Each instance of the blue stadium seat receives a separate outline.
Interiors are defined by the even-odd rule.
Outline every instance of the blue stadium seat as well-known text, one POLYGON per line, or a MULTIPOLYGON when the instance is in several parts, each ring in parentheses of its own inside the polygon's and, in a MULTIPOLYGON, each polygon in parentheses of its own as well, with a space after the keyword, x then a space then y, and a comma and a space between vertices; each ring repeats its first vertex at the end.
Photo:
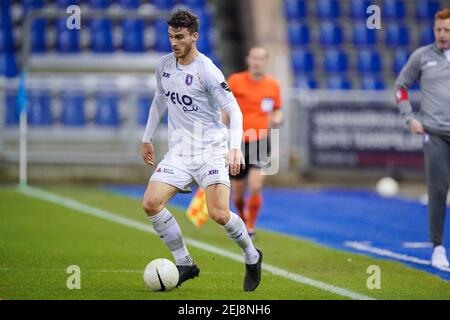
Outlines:
POLYGON ((306 0, 285 0, 285 14, 288 20, 303 18, 307 16, 307 4, 306 0))
POLYGON ((207 1, 205 0, 181 0, 180 3, 192 9, 193 8, 202 8, 206 7, 207 3, 207 1))
POLYGON ((313 72, 315 63, 313 54, 309 51, 304 49, 298 48, 292 50, 291 55, 292 62, 293 68, 295 72, 313 72))
POLYGON ((371 0, 352 0, 350 4, 350 14, 351 18, 356 19, 365 19, 369 16, 366 12, 368 7, 373 4, 371 0))
POLYGON ((383 3, 383 18, 390 19, 404 19, 406 15, 406 11, 405 0, 384 0, 383 3))
POLYGON ((343 40, 343 31, 341 27, 338 23, 334 23, 330 21, 326 21, 321 23, 320 28, 320 43, 323 45, 338 45, 342 44, 343 40))
POLYGON ((167 10, 172 9, 173 6, 174 8, 175 2, 174 0, 153 0, 153 4, 155 5, 157 9, 167 10))
POLYGON ((95 124, 100 126, 111 127, 115 127, 119 126, 120 122, 118 106, 119 104, 119 97, 116 93, 104 92, 96 94, 96 101, 97 107, 95 115, 95 124))
POLYGON ((209 55, 212 53, 213 49, 212 41, 210 36, 208 33, 204 32, 203 33, 199 33, 199 36, 197 42, 197 46, 198 50, 208 56, 209 55))
POLYGON ((85 106, 85 97, 83 92, 69 91, 62 91, 61 94, 61 103, 62 107, 61 120, 61 124, 65 126, 70 126, 81 127, 86 125, 85 106))
POLYGON ((59 52, 64 53, 75 53, 80 51, 80 30, 72 29, 74 30, 69 30, 66 26, 66 19, 58 19, 56 26, 56 33, 57 37, 56 42, 56 47, 59 52))
POLYGON ((309 44, 310 42, 310 29, 308 25, 297 21, 293 22, 289 22, 288 25, 288 35, 289 43, 292 45, 300 45, 309 44))
POLYGON ((213 25, 212 19, 213 20, 212 16, 211 11, 205 9, 203 10, 194 10, 192 11, 196 14, 200 21, 200 27, 199 25, 200 31, 201 32, 209 31, 212 29, 213 25))
POLYGON ((47 51, 46 42, 46 34, 47 20, 45 19, 37 19, 32 22, 31 31, 31 49, 33 53, 41 53, 47 51))
POLYGON ((347 76, 340 74, 334 74, 327 77, 327 88, 330 90, 349 90, 353 87, 352 86, 347 76))
POLYGON ((420 45, 422 46, 430 44, 435 42, 435 40, 433 28, 431 25, 427 24, 423 25, 421 25, 419 29, 420 37, 420 45))
POLYGON ((19 124, 19 112, 17 104, 17 91, 15 90, 6 90, 5 95, 5 105, 6 109, 4 122, 6 126, 14 126, 19 124))
POLYGON ((119 4, 123 7, 129 9, 134 9, 139 8, 140 4, 140 0, 119 0, 119 4))
POLYGON ((13 27, 10 12, 10 4, 8 1, 0 3, 0 52, 7 52, 12 53, 14 50, 13 27))
POLYGON ((23 18, 27 14, 29 10, 34 9, 42 8, 44 5, 44 0, 22 0, 22 4, 23 8, 22 14, 23 18))
POLYGON ((406 50, 397 50, 393 53, 392 66, 392 71, 396 76, 400 72, 403 67, 407 62, 410 55, 410 53, 406 50))
POLYGON ((316 11, 317 17, 322 18, 337 18, 341 16, 339 1, 337 0, 317 0, 316 5, 316 11))
POLYGON ((302 75, 301 76, 297 76, 295 79, 295 87, 299 89, 316 89, 318 88, 318 84, 316 79, 312 76, 302 75))
POLYGON ((387 46, 408 46, 409 44, 409 28, 408 28, 404 25, 399 24, 395 23, 389 23, 387 27, 385 42, 387 46))
POLYGON ((382 63, 380 54, 377 51, 373 50, 362 49, 358 53, 357 63, 358 67, 358 71, 361 73, 376 73, 381 72, 382 68, 382 63))
POLYGON ((158 35, 155 40, 155 50, 161 52, 170 52, 172 51, 171 47, 170 42, 167 36, 168 25, 164 19, 157 19, 155 23, 155 34, 158 35), (164 35, 165 36, 160 36, 160 35, 164 35))
POLYGON ((364 90, 385 90, 386 86, 384 80, 379 76, 372 76, 366 75, 361 78, 361 89, 364 90))
POLYGON ((323 67, 325 72, 346 72, 348 68, 348 57, 346 53, 344 51, 337 48, 333 48, 325 51, 324 56, 324 65, 323 67))
POLYGON ((49 126, 53 124, 53 117, 51 107, 51 102, 52 100, 50 92, 45 90, 37 90, 35 91, 30 91, 28 103, 27 107, 28 115, 28 124, 35 126, 49 126))
POLYGON ((356 23, 355 23, 353 27, 353 44, 358 46, 365 45, 375 45, 377 42, 377 31, 372 29, 368 29, 365 22, 360 21, 356 23))
POLYGON ((122 45, 124 51, 129 52, 141 52, 145 51, 144 38, 145 22, 141 19, 126 19, 122 21, 123 42, 122 45))
POLYGON ((138 108, 137 117, 137 121, 139 125, 145 126, 147 122, 149 113, 149 110, 153 99, 151 95, 147 94, 143 94, 138 97, 138 101, 137 104, 138 108))
POLYGON ((110 1, 108 0, 89 0, 88 2, 91 8, 101 9, 108 8, 109 4, 110 6, 110 1))
POLYGON ((40 8, 44 6, 44 0, 23 0, 21 1, 24 8, 40 8))
POLYGON ((19 72, 16 60, 14 54, 15 53, 8 52, 4 53, 0 51, 0 75, 2 75, 10 78, 15 77, 18 73, 19 72))
POLYGON ((95 52, 110 52, 114 51, 112 36, 112 25, 110 19, 94 19, 89 22, 90 32, 90 45, 91 49, 95 52))
POLYGON ((12 34, 10 29, 5 28, 2 26, 0 26, 0 52, 13 52, 14 50, 14 43, 12 34))
POLYGON ((80 0, 57 0, 56 3, 59 8, 66 8, 71 5, 78 5, 80 4, 80 0))
POLYGON ((430 20, 434 19, 436 12, 440 10, 440 5, 439 1, 435 0, 417 0, 416 11, 416 18, 419 19, 426 20, 430 20))

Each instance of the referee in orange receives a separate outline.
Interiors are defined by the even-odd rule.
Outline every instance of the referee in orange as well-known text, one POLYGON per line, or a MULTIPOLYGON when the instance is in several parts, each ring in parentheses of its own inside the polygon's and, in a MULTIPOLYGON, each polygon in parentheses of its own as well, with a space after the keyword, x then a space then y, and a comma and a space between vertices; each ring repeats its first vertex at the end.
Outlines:
MULTIPOLYGON (((269 135, 270 129, 279 127, 283 119, 281 108, 281 101, 280 86, 277 80, 265 73, 269 57, 268 52, 264 47, 255 46, 250 49, 247 58, 248 70, 232 74, 227 81, 232 92, 236 98, 243 115, 243 127, 244 133, 242 149, 245 157, 245 165, 237 176, 230 176, 233 202, 239 214, 246 224, 250 236, 254 239, 255 235, 254 227, 263 201, 261 192, 263 185, 264 177, 261 169, 268 165, 270 154, 270 146, 269 135), (244 199, 247 186, 249 193, 248 198, 244 199)), ((229 122, 224 114, 224 123, 229 122)))

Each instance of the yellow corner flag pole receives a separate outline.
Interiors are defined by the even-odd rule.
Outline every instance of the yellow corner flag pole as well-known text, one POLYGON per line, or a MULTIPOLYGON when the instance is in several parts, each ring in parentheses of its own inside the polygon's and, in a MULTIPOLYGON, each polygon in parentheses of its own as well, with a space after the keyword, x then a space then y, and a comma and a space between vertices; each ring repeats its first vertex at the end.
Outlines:
POLYGON ((206 202, 206 196, 205 192, 202 188, 198 188, 191 201, 187 209, 186 213, 188 217, 197 227, 201 227, 207 221, 209 216, 208 214, 206 202))

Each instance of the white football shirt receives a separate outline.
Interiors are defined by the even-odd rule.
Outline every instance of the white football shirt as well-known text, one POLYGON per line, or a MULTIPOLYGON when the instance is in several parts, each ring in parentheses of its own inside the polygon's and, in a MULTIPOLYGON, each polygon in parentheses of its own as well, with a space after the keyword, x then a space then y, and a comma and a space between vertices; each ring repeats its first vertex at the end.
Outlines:
POLYGON ((190 65, 180 65, 172 52, 161 58, 156 71, 157 86, 155 98, 158 103, 166 102, 168 109, 169 152, 175 155, 196 155, 208 153, 226 153, 228 149, 227 142, 227 130, 221 119, 221 107, 236 101, 226 82, 223 74, 208 57, 200 53, 190 65))

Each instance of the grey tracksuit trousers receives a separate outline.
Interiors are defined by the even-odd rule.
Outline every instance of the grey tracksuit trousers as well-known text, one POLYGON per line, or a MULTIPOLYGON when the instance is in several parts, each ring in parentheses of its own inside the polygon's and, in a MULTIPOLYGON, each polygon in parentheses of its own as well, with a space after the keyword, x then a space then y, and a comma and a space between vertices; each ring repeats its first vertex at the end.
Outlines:
POLYGON ((424 134, 424 142, 423 147, 425 162, 425 168, 428 190, 428 197, 429 229, 430 239, 435 246, 443 243, 444 226, 445 222, 446 202, 449 185, 449 171, 450 155, 450 136, 429 133, 424 134))

